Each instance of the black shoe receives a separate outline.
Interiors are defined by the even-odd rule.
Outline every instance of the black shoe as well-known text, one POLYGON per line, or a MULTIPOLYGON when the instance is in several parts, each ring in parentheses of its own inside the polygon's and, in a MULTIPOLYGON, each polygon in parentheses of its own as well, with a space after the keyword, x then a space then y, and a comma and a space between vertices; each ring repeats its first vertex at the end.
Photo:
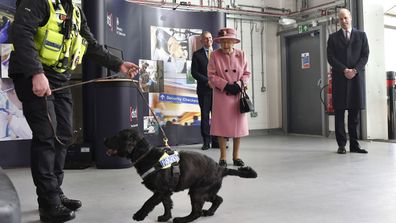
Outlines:
POLYGON ((236 166, 240 166, 241 167, 245 166, 245 163, 240 159, 235 159, 237 160, 233 160, 233 164, 236 166))
POLYGON ((227 167, 227 163, 226 160, 224 160, 220 159, 219 161, 219 165, 222 167, 226 168, 227 167))
POLYGON ((345 147, 339 147, 337 151, 338 154, 346 154, 346 150, 345 147))
POLYGON ((204 143, 202 147, 200 148, 203 150, 207 150, 211 147, 209 145, 204 143))
POLYGON ((64 194, 60 194, 60 199, 62 204, 67 208, 73 211, 75 211, 79 209, 82 205, 82 202, 79 200, 75 200, 67 198, 64 194))
POLYGON ((364 153, 365 154, 369 152, 365 150, 358 147, 356 148, 350 148, 350 152, 353 153, 364 153))
POLYGON ((75 212, 67 208, 61 204, 59 204, 54 207, 48 208, 39 208, 39 210, 40 220, 43 222, 50 222, 52 223, 57 222, 55 223, 65 222, 71 220, 75 218, 75 212))
POLYGON ((211 148, 220 148, 219 143, 216 143, 212 142, 211 148))

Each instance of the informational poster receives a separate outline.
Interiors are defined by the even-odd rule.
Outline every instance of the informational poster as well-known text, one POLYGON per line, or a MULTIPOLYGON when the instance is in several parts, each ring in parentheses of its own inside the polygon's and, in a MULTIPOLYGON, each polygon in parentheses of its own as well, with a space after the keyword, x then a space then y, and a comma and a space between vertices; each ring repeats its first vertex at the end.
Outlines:
POLYGON ((199 114, 200 110, 196 90, 196 81, 192 78, 191 71, 191 54, 193 46, 197 46, 198 36, 202 33, 202 29, 186 29, 175 27, 167 27, 151 26, 151 56, 152 60, 158 60, 163 61, 164 67, 164 72, 165 88, 163 93, 155 94, 150 94, 150 105, 152 109, 156 111, 156 115, 159 115, 161 124, 191 125, 194 121, 193 117, 199 114))
POLYGON ((310 68, 310 56, 308 52, 306 53, 301 53, 301 57, 302 69, 306 69, 310 68))

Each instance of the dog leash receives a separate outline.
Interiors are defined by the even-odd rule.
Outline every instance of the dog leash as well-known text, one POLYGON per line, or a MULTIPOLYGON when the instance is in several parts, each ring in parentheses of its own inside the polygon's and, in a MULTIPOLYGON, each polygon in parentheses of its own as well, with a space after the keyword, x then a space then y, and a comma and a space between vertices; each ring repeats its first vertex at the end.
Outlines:
POLYGON ((146 99, 143 94, 143 92, 139 85, 138 85, 134 82, 131 83, 137 88, 140 95, 144 102, 148 107, 153 116, 157 123, 162 134, 163 138, 164 145, 166 148, 170 148, 169 144, 168 143, 168 139, 163 128, 162 128, 158 119, 158 118, 146 99))
MULTIPOLYGON (((148 107, 158 125, 163 137, 163 141, 164 145, 166 148, 170 148, 169 144, 168 143, 168 139, 164 130, 160 124, 158 118, 146 99, 143 94, 142 90, 138 84, 136 84, 137 80, 132 80, 132 84, 138 91, 140 95, 144 102, 148 107)), ((67 85, 57 88, 50 90, 53 92, 59 91, 65 89, 84 85, 90 83, 96 82, 102 80, 111 79, 119 77, 123 75, 122 73, 112 75, 108 76, 94 79, 74 84, 67 85)), ((50 122, 51 127, 55 137, 56 141, 63 146, 67 147, 71 145, 75 142, 77 137, 74 138, 70 143, 66 144, 62 142, 59 138, 56 133, 56 131, 52 123, 52 120, 49 113, 47 109, 47 113, 48 118, 50 122)), ((46 108, 47 108, 48 108, 47 100, 47 96, 45 96, 45 100, 46 108)))
MULTIPOLYGON (((45 105, 47 112, 47 117, 49 121, 55 139, 59 144, 63 146, 68 147, 75 143, 77 139, 76 132, 77 131, 72 132, 74 133, 74 135, 72 139, 69 143, 65 143, 61 141, 56 133, 56 130, 54 126, 53 125, 52 119, 49 113, 48 108, 48 99, 46 95, 45 98, 45 105)), ((54 92, 66 89, 91 83, 102 80, 110 79, 114 78, 119 77, 124 74, 120 73, 118 73, 116 74, 104 77, 94 79, 78 83, 74 84, 66 85, 58 88, 52 89, 50 90, 53 92, 54 92)))

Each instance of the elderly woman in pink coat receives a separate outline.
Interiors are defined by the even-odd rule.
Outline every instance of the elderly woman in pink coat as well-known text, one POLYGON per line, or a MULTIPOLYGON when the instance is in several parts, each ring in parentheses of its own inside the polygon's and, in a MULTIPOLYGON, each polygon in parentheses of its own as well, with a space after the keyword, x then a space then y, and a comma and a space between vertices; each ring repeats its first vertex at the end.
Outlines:
POLYGON ((246 86, 250 77, 250 72, 248 68, 244 52, 234 48, 234 44, 241 42, 236 37, 236 33, 235 29, 229 28, 224 28, 219 31, 218 36, 213 40, 220 44, 220 48, 212 52, 208 66, 208 73, 209 83, 213 89, 212 119, 211 120, 211 135, 219 136, 219 143, 221 152, 220 156, 219 165, 227 167, 226 144, 226 138, 233 138, 233 164, 237 166, 244 166, 244 162, 239 157, 240 138, 249 134, 246 113, 240 113, 239 103, 242 88, 246 86))

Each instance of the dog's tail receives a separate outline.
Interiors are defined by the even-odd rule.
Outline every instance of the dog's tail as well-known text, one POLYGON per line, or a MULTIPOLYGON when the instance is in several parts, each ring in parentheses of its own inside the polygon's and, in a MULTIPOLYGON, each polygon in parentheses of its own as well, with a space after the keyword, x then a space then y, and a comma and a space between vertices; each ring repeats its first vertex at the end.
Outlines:
POLYGON ((242 178, 257 178, 257 174, 255 170, 254 170, 250 167, 241 167, 237 169, 231 169, 225 168, 224 171, 224 176, 238 176, 242 178))

